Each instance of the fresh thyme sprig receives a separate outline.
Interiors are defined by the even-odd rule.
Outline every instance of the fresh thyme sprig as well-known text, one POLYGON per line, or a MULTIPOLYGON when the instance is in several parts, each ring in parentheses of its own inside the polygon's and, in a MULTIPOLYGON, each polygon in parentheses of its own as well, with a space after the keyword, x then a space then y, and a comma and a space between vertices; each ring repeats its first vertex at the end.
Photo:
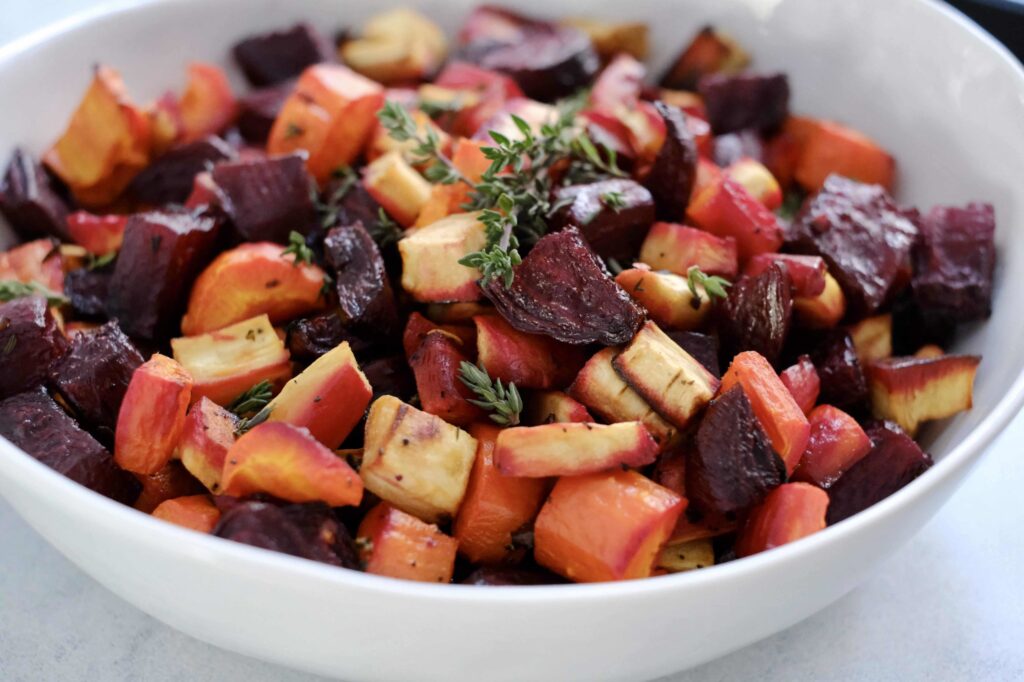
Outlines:
POLYGON ((244 417, 251 416, 259 411, 269 403, 273 396, 272 387, 269 381, 263 380, 253 386, 245 392, 240 395, 226 408, 240 417, 244 417))
POLYGON ((426 165, 424 176, 433 183, 452 184, 461 181, 468 182, 449 159, 442 152, 440 139, 432 125, 426 127, 425 133, 421 134, 415 121, 406 108, 397 102, 387 101, 376 116, 391 138, 399 142, 413 141, 416 146, 411 150, 414 165, 426 165))
POLYGON ((115 250, 106 254, 99 256, 90 253, 87 260, 86 268, 91 271, 104 268, 115 260, 117 253, 115 250))
POLYGON ((229 410, 239 417, 235 430, 236 435, 241 435, 267 420, 271 413, 269 405, 273 397, 272 386, 269 381, 263 380, 239 396, 228 406, 229 410))
POLYGON ((15 280, 0 280, 0 302, 7 302, 18 298, 36 295, 43 295, 46 299, 49 306, 59 306, 68 303, 68 299, 62 294, 53 291, 43 285, 36 282, 26 283, 15 280))
POLYGON ((482 250, 465 256, 459 263, 480 270, 484 282, 499 278, 509 287, 514 279, 513 267, 521 262, 520 243, 530 245, 546 233, 548 217, 559 207, 551 203, 552 169, 568 159, 570 171, 601 177, 625 175, 617 167, 614 154, 608 151, 606 160, 584 131, 576 127, 576 117, 587 101, 585 91, 580 94, 559 103, 555 120, 543 124, 537 133, 522 117, 511 114, 510 118, 519 134, 515 139, 498 131, 489 131, 494 144, 481 148, 490 165, 477 183, 469 182, 440 151, 438 137, 429 130, 421 136, 411 115, 400 104, 388 102, 377 116, 392 138, 398 141, 414 140, 418 146, 413 150, 418 163, 429 164, 424 174, 430 181, 445 183, 464 182, 472 188, 465 210, 480 211, 488 242, 482 250))
POLYGON ((341 203, 349 192, 355 186, 359 179, 355 171, 350 166, 338 166, 332 173, 332 178, 340 181, 333 188, 326 201, 320 201, 315 188, 312 189, 314 205, 320 215, 321 227, 326 230, 334 226, 341 211, 341 203))
POLYGON ((463 361, 460 366, 460 380, 478 396, 478 400, 470 399, 469 402, 491 412, 490 417, 493 421, 503 426, 514 426, 518 424, 523 407, 522 399, 514 383, 510 382, 506 388, 500 379, 495 382, 490 377, 486 370, 467 361, 463 361))
POLYGON ((403 235, 403 231, 401 227, 387 215, 383 208, 378 208, 378 219, 375 224, 366 226, 369 233, 381 249, 397 242, 403 235))
POLYGON ((699 284, 702 287, 707 295, 710 302, 715 298, 725 299, 728 295, 727 289, 732 285, 729 281, 719 276, 706 275, 696 264, 687 269, 687 281, 689 289, 694 298, 695 307, 699 307, 701 296, 697 288, 699 284))
POLYGON ((282 257, 286 257, 291 254, 294 258, 293 264, 295 268, 303 264, 307 264, 312 265, 314 260, 314 252, 306 243, 305 237, 297 231, 292 230, 289 235, 289 243, 282 253, 282 257))

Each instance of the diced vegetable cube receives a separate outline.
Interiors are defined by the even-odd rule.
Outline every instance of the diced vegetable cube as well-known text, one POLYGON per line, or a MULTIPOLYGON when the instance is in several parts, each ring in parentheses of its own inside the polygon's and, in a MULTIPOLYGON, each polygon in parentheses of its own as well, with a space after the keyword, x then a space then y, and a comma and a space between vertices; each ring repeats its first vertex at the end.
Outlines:
POLYGON ((126 470, 141 474, 153 474, 163 468, 170 460, 181 436, 191 396, 192 378, 178 362, 160 354, 154 354, 152 358, 136 369, 132 376, 120 408, 115 435, 115 462, 126 470))
POLYGON ((454 215, 414 231, 399 241, 398 247, 402 257, 402 287, 419 302, 474 301, 481 297, 477 281, 479 273, 476 269, 459 264, 459 260, 472 253, 483 249, 486 243, 484 227, 479 221, 479 213, 468 213, 454 215))
POLYGON ((479 399, 471 389, 461 381, 460 366, 469 359, 462 351, 459 343, 441 329, 427 333, 409 359, 409 363, 413 370, 421 406, 424 411, 437 416, 452 424, 463 426, 485 417, 483 410, 469 400, 479 399))
POLYGON ((556 341, 550 337, 518 331, 502 318, 493 314, 473 317, 476 329, 476 344, 479 361, 493 379, 500 379, 507 383, 515 383, 518 388, 546 389, 566 386, 570 383, 584 363, 585 357, 581 349, 556 341))
POLYGON ((171 344, 174 357, 194 379, 192 395, 194 401, 204 396, 221 405, 226 405, 260 381, 281 384, 291 376, 290 355, 265 314, 207 334, 172 339, 171 344))
POLYGON ((820 380, 815 366, 808 355, 801 355, 795 364, 782 371, 780 375, 780 379, 804 414, 809 414, 817 402, 821 387, 820 380))
POLYGON ((222 478, 222 493, 239 497, 259 493, 267 493, 279 499, 295 502, 322 501, 333 507, 359 504, 363 494, 363 483, 359 476, 344 460, 318 441, 305 429, 279 422, 266 422, 256 426, 240 437, 228 450, 222 478))
POLYGON ((595 421, 585 406, 568 395, 560 391, 536 391, 529 395, 523 418, 523 422, 529 425, 537 425, 570 422, 587 423, 595 421))
POLYGON ((514 545, 513 534, 529 525, 535 519, 548 488, 548 482, 542 479, 506 475, 499 470, 494 459, 495 442, 501 431, 494 425, 476 424, 469 431, 479 442, 465 497, 451 531, 459 544, 459 552, 474 563, 494 564, 513 559, 522 550, 514 545))
POLYGON ((922 422, 949 417, 972 406, 973 383, 981 358, 977 356, 959 355, 947 355, 934 358, 891 358, 868 363, 867 374, 871 395, 872 410, 878 418, 895 421, 913 438, 922 422))
POLYGON ((633 268, 621 271, 614 280, 646 309, 651 319, 664 329, 690 330, 699 328, 708 317, 712 309, 711 298, 700 284, 695 285, 696 295, 691 291, 687 279, 681 276, 670 273, 652 271, 645 268, 633 268))
POLYGON ((542 565, 574 581, 587 582, 634 579, 650 576, 660 549, 670 535, 686 504, 686 500, 635 472, 620 470, 559 479, 535 522, 535 559, 542 565))
POLYGON ((49 376, 51 366, 67 351, 68 345, 43 297, 39 296, 21 297, 0 305, 0 400, 42 385, 49 376))
POLYGON ((792 311, 791 281, 786 267, 773 263, 769 268, 755 277, 745 277, 734 283, 719 310, 719 333, 728 356, 744 351, 756 351, 774 364, 781 355, 790 331, 792 311))
POLYGON ((626 261, 634 257, 655 217, 654 199, 646 188, 631 180, 625 179, 613 179, 557 188, 554 193, 553 203, 565 206, 550 219, 550 230, 555 231, 570 225, 579 229, 586 241, 599 256, 626 261))
POLYGON ((798 540, 824 528, 829 499, 827 494, 819 488, 805 483, 786 483, 773 490, 751 513, 737 540, 736 549, 738 556, 748 556, 798 540))
POLYGON ((741 263, 758 254, 778 251, 782 244, 783 236, 776 216, 742 186, 726 174, 696 194, 689 205, 687 215, 697 226, 722 238, 733 237, 736 241, 741 263))
POLYGON ((251 85, 259 87, 277 84, 298 76, 306 67, 322 62, 330 61, 333 55, 328 41, 312 25, 305 23, 298 23, 287 29, 249 36, 232 46, 232 55, 251 85))
POLYGON ((495 464, 503 475, 529 477, 572 476, 596 472, 621 466, 640 467, 654 462, 659 447, 641 422, 620 422, 609 425, 586 423, 555 423, 537 426, 506 428, 498 434, 494 454, 495 464))
POLYGON ((807 449, 794 473, 794 479, 809 482, 826 489, 847 470, 871 450, 871 441, 856 420, 844 412, 830 405, 820 405, 809 414, 811 430, 807 449))
POLYGON ((434 416, 406 404, 392 396, 382 396, 372 404, 366 423, 363 464, 360 471, 367 489, 399 508, 431 523, 455 515, 464 496, 477 448, 477 442, 472 436, 434 416))
POLYGON ((311 179, 304 169, 302 155, 289 155, 249 159, 217 164, 212 171, 212 178, 218 191, 223 195, 222 204, 235 230, 242 239, 249 241, 268 241, 286 245, 291 231, 307 234, 317 220, 316 212, 310 196, 311 179))
POLYGON ((235 442, 236 417, 230 412, 206 397, 202 397, 193 404, 186 417, 180 440, 177 445, 177 455, 186 469, 213 493, 219 492, 224 464, 228 450, 235 442))
POLYGON ((339 52, 343 60, 356 71, 378 82, 389 84, 409 83, 432 76, 444 61, 447 55, 447 41, 443 32, 435 23, 422 14, 408 8, 397 8, 374 15, 363 27, 361 37, 347 41, 341 47, 339 52))
POLYGON ((440 531, 436 525, 425 522, 386 503, 382 502, 368 512, 359 527, 356 541, 360 548, 360 559, 367 573, 423 582, 449 583, 453 573, 458 542, 440 531))
POLYGON ((681 276, 686 276, 690 267, 696 265, 706 274, 721 276, 730 279, 735 278, 738 269, 736 240, 730 236, 722 237, 690 227, 672 223, 658 222, 653 225, 641 247, 639 260, 657 270, 667 270, 681 276))
POLYGON ((49 177, 36 159, 19 147, 13 151, 4 174, 0 180, 0 211, 19 235, 26 239, 51 236, 63 239, 67 238, 66 220, 68 208, 64 200, 57 194, 49 177))
POLYGON ((154 517, 176 525, 203 533, 211 533, 219 521, 221 513, 211 501, 207 495, 193 495, 166 500, 157 506, 152 513, 154 517))

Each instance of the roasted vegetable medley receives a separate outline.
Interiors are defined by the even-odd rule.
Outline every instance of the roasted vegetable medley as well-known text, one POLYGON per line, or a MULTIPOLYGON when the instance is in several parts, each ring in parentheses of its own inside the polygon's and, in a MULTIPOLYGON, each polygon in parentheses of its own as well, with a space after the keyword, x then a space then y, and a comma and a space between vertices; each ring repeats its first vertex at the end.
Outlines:
POLYGON ((787 75, 753 70, 744 48, 715 28, 701 29, 657 82, 647 74, 647 26, 585 19, 548 22, 481 6, 451 42, 429 18, 404 8, 379 14, 332 43, 307 23, 246 38, 230 49, 250 88, 240 93, 218 65, 189 64, 186 87, 144 106, 134 103, 114 68, 99 66, 63 134, 41 156, 15 149, 0 182, 0 210, 23 242, 0 254, 0 435, 42 462, 92 490, 182 527, 344 568, 425 582, 512 585, 633 579, 707 567, 792 542, 857 513, 908 484, 933 463, 915 441, 920 425, 968 409, 979 357, 946 353, 957 325, 990 316, 995 261, 993 208, 982 202, 917 211, 895 201, 896 161, 875 141, 844 124, 792 113, 787 75))

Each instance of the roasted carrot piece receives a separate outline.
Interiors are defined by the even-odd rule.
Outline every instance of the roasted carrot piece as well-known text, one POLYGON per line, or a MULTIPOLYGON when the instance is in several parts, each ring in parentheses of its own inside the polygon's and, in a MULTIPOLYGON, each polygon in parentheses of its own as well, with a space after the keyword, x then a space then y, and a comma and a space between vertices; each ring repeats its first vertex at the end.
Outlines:
POLYGON ((795 480, 806 481, 821 487, 826 488, 847 470, 867 454, 872 449, 872 442, 863 429, 852 416, 830 405, 817 406, 809 415, 810 429, 810 437, 808 445, 793 476, 795 480))
POLYGON ((474 316, 477 335, 477 354, 480 362, 492 378, 514 383, 520 388, 548 389, 567 386, 581 369, 586 359, 584 353, 577 347, 561 343, 545 335, 529 334, 516 330, 502 317, 495 315, 474 316))
POLYGON ((183 429, 193 383, 192 377, 177 361, 156 353, 151 359, 139 367, 133 374, 121 405, 115 433, 115 462, 126 470, 142 474, 156 473, 170 461, 183 429))
POLYGON ((483 410, 469 401, 477 398, 473 391, 460 380, 460 363, 468 361, 458 342, 442 330, 429 331, 409 360, 414 375, 422 409, 455 425, 463 426, 486 416, 483 410))
POLYGON ((816 121, 807 136, 802 148, 795 171, 795 179, 805 189, 812 192, 820 189, 829 174, 838 174, 865 183, 881 185, 891 192, 895 173, 895 163, 892 157, 872 140, 860 132, 834 122, 816 121))
POLYGON ((820 392, 820 378, 813 363, 808 355, 803 355, 798 358, 797 363, 784 370, 780 374, 780 379, 804 413, 809 414, 817 402, 820 392))
POLYGON ((446 583, 450 581, 453 572, 458 542, 440 531, 437 526, 422 521, 383 502, 370 511, 364 518, 358 529, 357 542, 360 547, 360 558, 367 573, 417 581, 446 583))
POLYGON ((828 493, 808 483, 788 483, 780 486, 768 494, 764 501, 752 510, 736 544, 736 551, 739 556, 747 556, 798 540, 824 528, 826 511, 829 503, 828 493))
POLYGON ((777 251, 782 244, 783 236, 775 215, 748 192, 746 188, 728 176, 724 174, 691 199, 687 212, 688 217, 699 227, 720 237, 732 237, 736 239, 740 261, 744 262, 754 255, 777 251))
POLYGON ((810 426, 803 412, 767 360, 757 352, 747 351, 737 355, 722 379, 721 394, 738 384, 741 385, 755 414, 768 436, 773 448, 786 463, 787 473, 792 473, 806 448, 810 432, 810 426))
POLYGON ((661 547, 669 537, 686 505, 685 499, 634 471, 618 470, 576 477, 564 477, 559 480, 537 518, 534 533, 536 560, 542 565, 574 581, 589 582, 643 578, 652 575, 653 564, 661 547))
POLYGON ((166 500, 153 510, 152 515, 167 522, 204 533, 210 533, 216 525, 220 517, 220 512, 207 495, 193 495, 166 500))
POLYGON ((538 512, 549 485, 545 479, 504 476, 494 463, 495 441, 501 429, 492 425, 479 423, 471 426, 469 431, 478 442, 477 454, 470 477, 466 493, 453 526, 453 534, 459 544, 459 551, 472 562, 490 564, 500 563, 514 555, 517 549, 512 546, 512 534, 531 523, 538 512))
POLYGON ((227 495, 242 496, 258 493, 266 493, 278 498, 293 502, 323 501, 332 506, 359 505, 363 494, 363 484, 358 474, 341 458, 314 438, 308 431, 282 422, 265 422, 250 430, 236 441, 228 451, 222 478, 222 492, 227 495))
POLYGON ((182 128, 182 142, 191 142, 221 131, 234 120, 236 112, 236 103, 227 77, 223 70, 216 66, 208 63, 195 62, 188 65, 188 83, 178 103, 179 115, 182 128))

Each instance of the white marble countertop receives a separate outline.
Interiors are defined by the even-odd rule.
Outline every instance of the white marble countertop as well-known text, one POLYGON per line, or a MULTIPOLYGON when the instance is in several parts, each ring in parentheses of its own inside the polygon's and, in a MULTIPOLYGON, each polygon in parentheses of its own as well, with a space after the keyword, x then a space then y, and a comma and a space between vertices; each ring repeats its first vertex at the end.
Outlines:
MULTIPOLYGON (((699 668, 667 678, 664 682, 761 679, 793 681, 830 679, 844 682, 890 680, 1024 680, 1024 507, 1019 503, 1024 484, 1024 420, 1021 416, 994 445, 956 496, 912 541, 887 562, 866 584, 824 611, 785 632, 699 668)), ((230 682, 298 682, 319 679, 228 653, 184 636, 136 610, 85 576, 23 523, 6 504, 0 501, 0 680, 7 682, 63 681, 230 682)), ((0 0, 0 44, 93 3, 88 0, 54 0, 32 3, 21 0, 0 0)))

